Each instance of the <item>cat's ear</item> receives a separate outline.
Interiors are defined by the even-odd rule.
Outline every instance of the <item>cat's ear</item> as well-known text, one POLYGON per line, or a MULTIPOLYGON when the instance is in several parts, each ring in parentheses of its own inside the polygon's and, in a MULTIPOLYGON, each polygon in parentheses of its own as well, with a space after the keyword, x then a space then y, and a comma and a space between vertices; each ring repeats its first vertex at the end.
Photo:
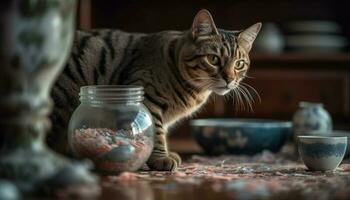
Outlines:
POLYGON ((216 27, 212 17, 208 10, 204 9, 201 9, 196 15, 193 22, 191 30, 192 32, 192 36, 195 38, 202 36, 204 36, 214 34, 218 34, 218 31, 216 27))
POLYGON ((251 50, 253 43, 257 36, 262 26, 262 23, 258 22, 260 23, 257 23, 244 30, 239 34, 238 38, 238 42, 240 46, 241 46, 248 52, 251 50))

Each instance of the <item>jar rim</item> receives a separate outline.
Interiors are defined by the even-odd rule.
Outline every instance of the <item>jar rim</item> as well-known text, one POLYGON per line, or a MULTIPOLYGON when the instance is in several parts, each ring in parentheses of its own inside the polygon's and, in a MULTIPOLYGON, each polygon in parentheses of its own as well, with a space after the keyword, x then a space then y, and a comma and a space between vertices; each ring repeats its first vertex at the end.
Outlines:
POLYGON ((132 85, 87 85, 89 86, 84 86, 80 88, 80 94, 79 92, 81 102, 98 103, 114 103, 135 102, 139 102, 143 100, 144 90, 142 86, 132 85))
POLYGON ((143 90, 143 86, 131 85, 88 85, 86 86, 82 86, 80 89, 81 91, 86 90, 91 90, 108 91, 138 91, 143 90))

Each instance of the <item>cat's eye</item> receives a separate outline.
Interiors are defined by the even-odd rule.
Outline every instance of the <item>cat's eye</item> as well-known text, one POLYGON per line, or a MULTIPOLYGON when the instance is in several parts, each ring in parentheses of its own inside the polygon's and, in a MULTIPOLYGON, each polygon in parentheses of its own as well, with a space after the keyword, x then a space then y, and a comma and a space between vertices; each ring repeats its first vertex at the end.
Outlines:
POLYGON ((208 55, 207 57, 208 61, 211 65, 215 65, 215 66, 219 65, 220 60, 218 56, 214 55, 208 55))
POLYGON ((244 60, 238 60, 235 62, 235 66, 234 66, 236 70, 242 70, 245 66, 246 64, 244 60))

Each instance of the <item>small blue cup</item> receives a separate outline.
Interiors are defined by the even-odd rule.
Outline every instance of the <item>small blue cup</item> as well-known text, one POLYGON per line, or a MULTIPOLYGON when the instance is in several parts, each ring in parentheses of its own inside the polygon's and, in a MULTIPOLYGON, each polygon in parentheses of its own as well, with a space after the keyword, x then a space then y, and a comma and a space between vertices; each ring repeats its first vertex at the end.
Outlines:
POLYGON ((333 170, 337 168, 343 159, 347 148, 347 137, 327 136, 298 136, 298 146, 299 154, 302 160, 308 169, 314 171, 324 171, 333 170))

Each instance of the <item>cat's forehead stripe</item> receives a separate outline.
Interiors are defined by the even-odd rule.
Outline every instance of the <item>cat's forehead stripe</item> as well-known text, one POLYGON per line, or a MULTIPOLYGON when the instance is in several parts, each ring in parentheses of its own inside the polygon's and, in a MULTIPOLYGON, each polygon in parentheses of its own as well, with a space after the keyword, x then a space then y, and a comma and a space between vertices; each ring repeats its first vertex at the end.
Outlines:
POLYGON ((224 30, 223 29, 219 29, 219 32, 223 40, 227 41, 232 45, 236 44, 235 43, 235 34, 236 32, 224 30))
POLYGON ((237 47, 236 33, 238 32, 233 31, 229 31, 221 29, 219 29, 219 32, 221 36, 223 45, 224 46, 227 48, 227 52, 228 52, 227 56, 232 57, 230 58, 234 57, 237 47))
POLYGON ((231 46, 228 42, 224 42, 224 47, 226 47, 227 51, 227 56, 232 57, 231 46))

